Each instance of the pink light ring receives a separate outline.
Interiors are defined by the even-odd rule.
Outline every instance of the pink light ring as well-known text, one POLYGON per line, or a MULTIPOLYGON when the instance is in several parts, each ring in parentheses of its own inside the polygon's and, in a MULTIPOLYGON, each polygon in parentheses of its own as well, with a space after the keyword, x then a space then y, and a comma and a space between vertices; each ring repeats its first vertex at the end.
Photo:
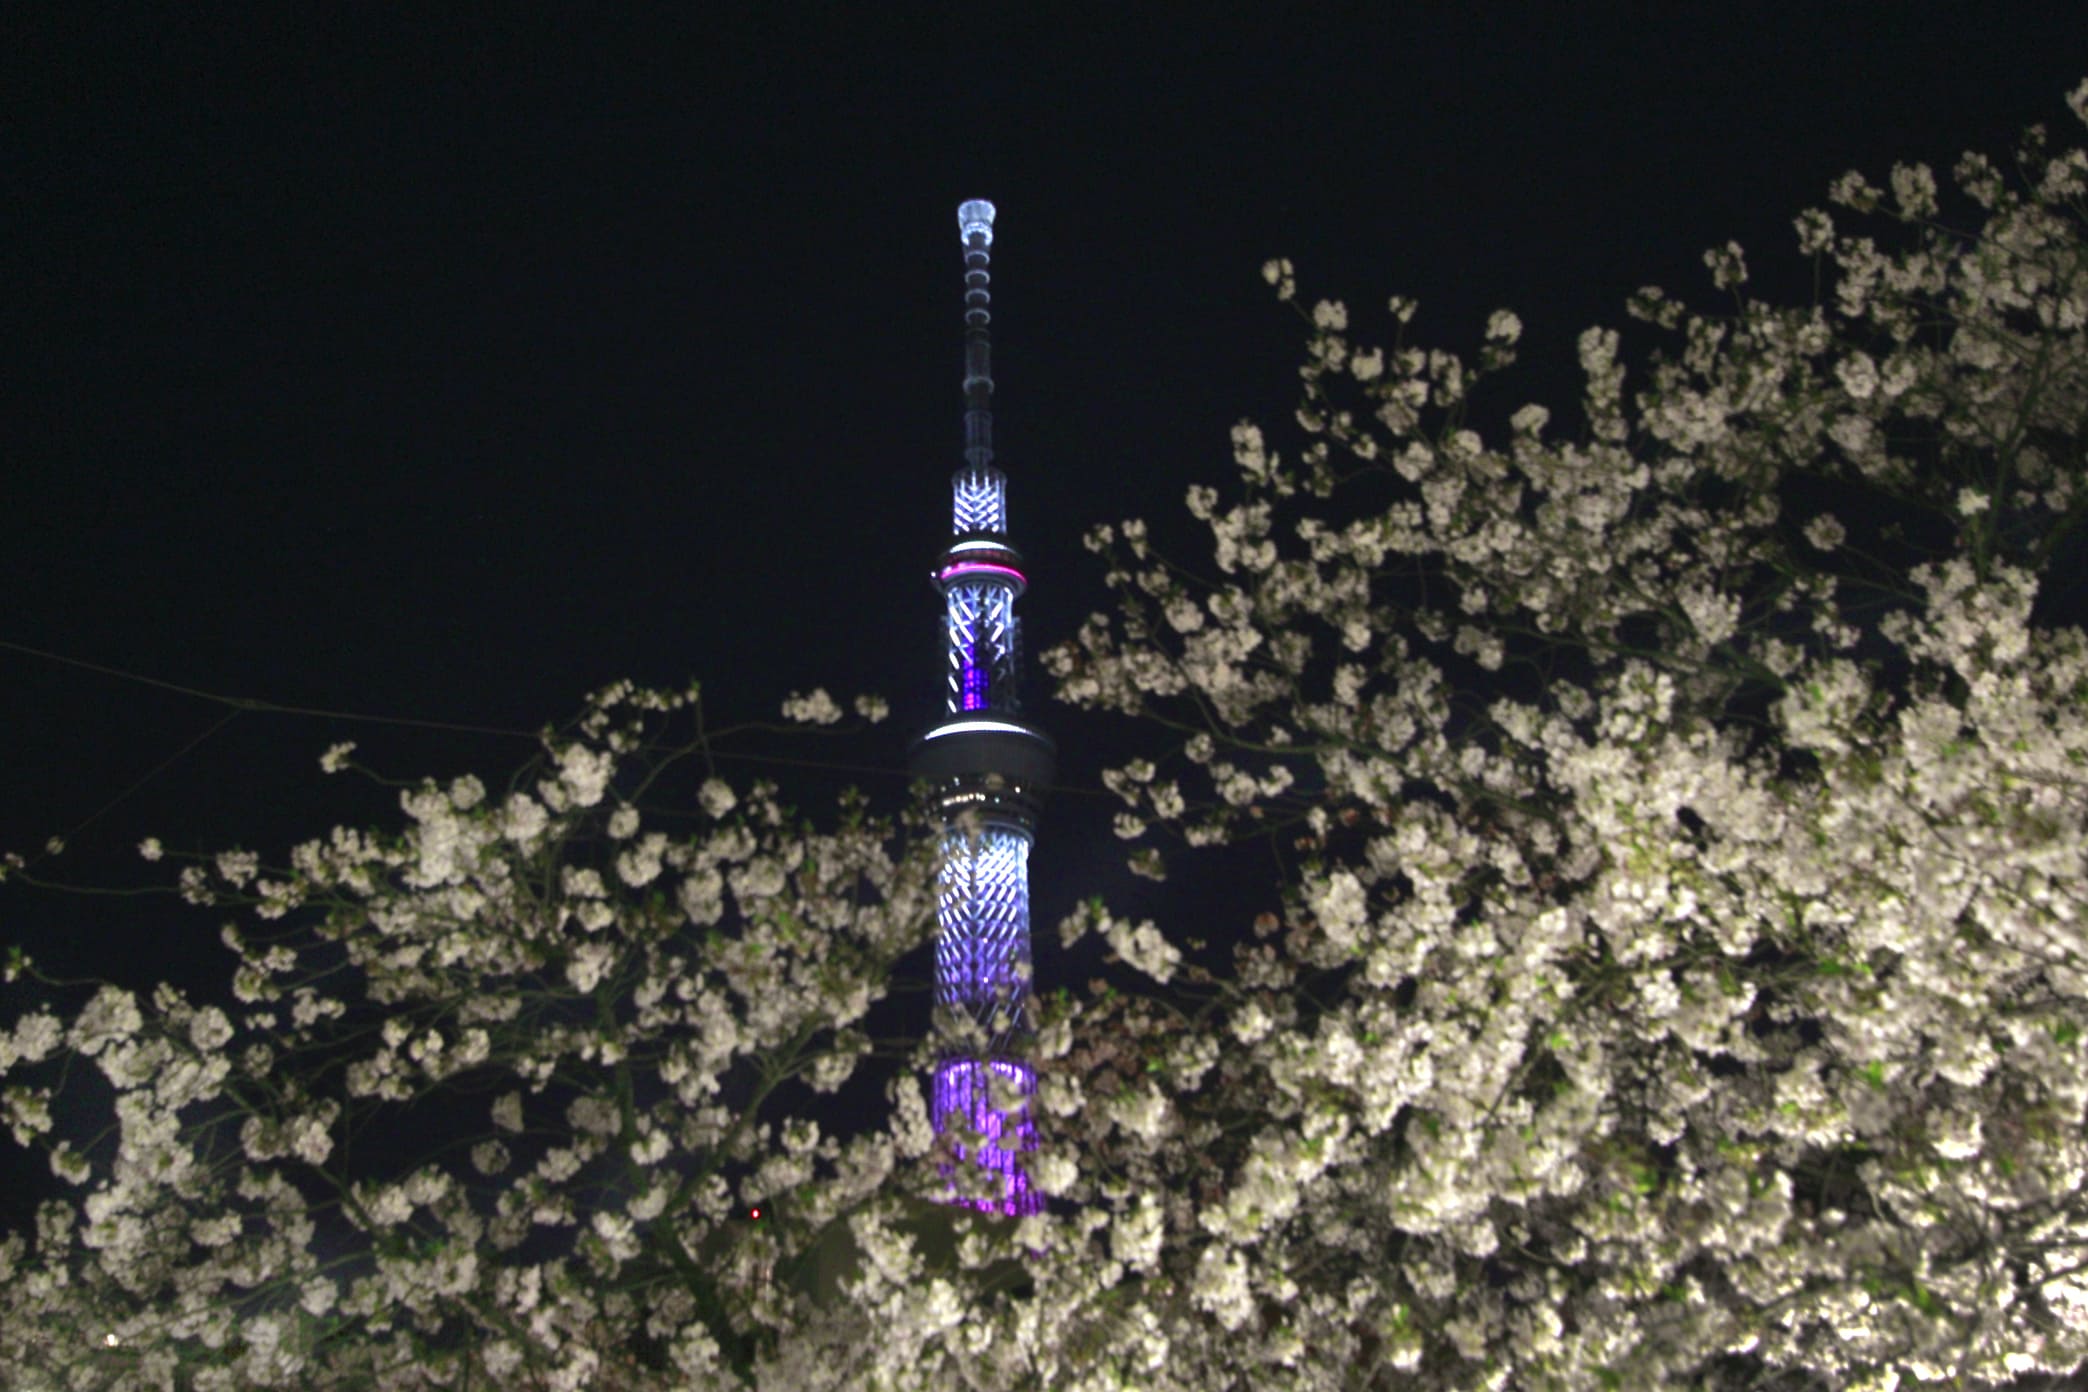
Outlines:
POLYGON ((937 572, 938 583, 945 588, 957 581, 971 576, 989 576, 1009 581, 1019 594, 1026 589, 1026 575, 1013 567, 987 562, 960 561, 946 566, 937 572))

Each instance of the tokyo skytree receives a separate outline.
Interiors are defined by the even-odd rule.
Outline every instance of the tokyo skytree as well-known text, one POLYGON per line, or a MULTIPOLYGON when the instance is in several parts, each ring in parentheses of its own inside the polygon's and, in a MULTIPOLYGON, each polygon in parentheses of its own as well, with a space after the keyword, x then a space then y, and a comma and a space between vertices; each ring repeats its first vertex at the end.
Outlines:
POLYGON ((940 877, 936 949, 937 1005, 955 1026, 954 1045, 935 1063, 930 1114, 938 1134, 956 1129, 958 1162, 987 1172, 952 1180, 953 1199, 986 1211, 1018 1216, 1042 1211, 1044 1197, 1033 1188, 1022 1157, 1037 1146, 1033 1110, 1036 1074, 1026 1055, 1031 1024, 1028 865, 1039 800, 1055 769, 1055 745, 1017 712, 1021 641, 1015 604, 1026 588, 1025 564, 1008 539, 1005 477, 994 463, 990 350, 990 258, 995 210, 990 202, 972 199, 957 212, 965 257, 964 461, 952 478, 952 538, 934 562, 933 581, 943 600, 944 714, 911 747, 911 768, 931 785, 939 820, 940 877))

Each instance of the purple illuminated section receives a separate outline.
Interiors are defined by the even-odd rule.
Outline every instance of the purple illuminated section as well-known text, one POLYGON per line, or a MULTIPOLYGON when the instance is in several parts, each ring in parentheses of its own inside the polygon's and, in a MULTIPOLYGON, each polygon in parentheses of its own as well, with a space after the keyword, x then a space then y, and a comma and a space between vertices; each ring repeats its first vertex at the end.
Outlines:
POLYGON ((974 657, 963 665, 961 680, 961 710, 973 711, 987 708, 987 677, 985 669, 974 657))
POLYGON ((938 580, 946 585, 953 581, 967 576, 983 574, 1010 579, 1018 585, 1026 587, 1026 577, 1020 571, 1008 566, 983 562, 957 562, 938 572, 938 580))
POLYGON ((956 1124, 978 1137, 976 1148, 960 1142, 955 1146, 956 1156, 989 1172, 988 1193, 953 1195, 951 1200, 984 1212, 1020 1217, 1043 1212, 1044 1196, 1034 1188, 1020 1158, 1037 1147, 1037 1139, 1029 1105, 1036 1091, 1036 1074, 1028 1065, 1010 1061, 961 1059, 943 1062, 935 1072, 932 1120, 938 1135, 956 1124))
POLYGON ((1016 626, 1012 604, 1021 587, 992 577, 973 575, 944 585, 946 608, 944 631, 947 668, 946 710, 953 714, 978 711, 994 705, 1011 706, 1014 686, 1016 626), (987 706, 973 707, 966 700, 967 668, 974 663, 982 669, 987 706))

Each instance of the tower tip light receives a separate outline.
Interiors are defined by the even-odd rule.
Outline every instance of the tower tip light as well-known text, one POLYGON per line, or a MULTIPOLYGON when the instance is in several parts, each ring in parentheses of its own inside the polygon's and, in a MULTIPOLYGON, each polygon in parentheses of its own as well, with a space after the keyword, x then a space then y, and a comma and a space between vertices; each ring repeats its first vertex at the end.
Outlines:
POLYGON ((967 242, 976 234, 982 236, 989 245, 992 240, 992 228, 996 213, 995 205, 988 200, 975 199, 962 202, 958 211, 958 219, 963 237, 967 242))

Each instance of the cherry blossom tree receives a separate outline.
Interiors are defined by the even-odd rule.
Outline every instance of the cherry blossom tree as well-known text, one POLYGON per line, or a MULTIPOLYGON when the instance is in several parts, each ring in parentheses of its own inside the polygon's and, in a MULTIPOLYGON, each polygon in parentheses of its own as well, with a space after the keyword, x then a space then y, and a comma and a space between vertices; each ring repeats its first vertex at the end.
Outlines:
MULTIPOLYGON (((768 784, 735 787, 702 768, 711 746, 693 696, 617 686, 596 695, 575 726, 546 734, 541 756, 499 792, 474 777, 401 786, 404 827, 382 834, 338 829, 269 868, 254 852, 230 851, 180 868, 181 897, 224 916, 235 976, 225 1001, 48 980, 18 959, 8 976, 51 1001, 19 1012, 0 1036, 6 1118, 18 1143, 43 1145, 56 1175, 83 1193, 43 1203, 33 1233, 0 1237, 0 1362, 9 1388, 439 1387, 639 1388, 736 1384, 753 1373, 813 1278, 823 1235, 932 1143, 920 1087, 901 1076, 884 1124, 845 1138, 821 1127, 818 1108, 878 1049, 866 1018, 933 919, 934 870, 923 825, 874 818, 852 797, 824 827, 789 811, 768 784), (684 782, 695 826, 643 812, 684 782), (71 1136, 53 1118, 100 1110, 108 1130, 71 1136)), ((793 720, 832 724, 840 708, 822 691, 784 703, 793 720)), ((322 760, 329 773, 355 770, 349 745, 322 760)))
MULTIPOLYGON (((1094 901, 1059 927, 1067 945, 1097 938, 1119 963, 1108 982, 1038 997, 1038 1181, 1055 1206, 1018 1222, 922 1203, 950 1184, 904 1042, 875 1044, 867 1024, 896 960, 930 932, 935 874, 922 824, 849 804, 815 825, 765 789, 704 777, 686 698, 612 687, 502 791, 470 778, 402 787, 403 829, 313 840, 274 870, 238 851, 183 867, 181 891, 233 922, 234 1000, 46 984, 0 1035, 8 1123, 78 1189, 0 1245, 0 1364, 22 1388, 1771 1388, 2034 1385, 2088 1361, 2088 942, 2088 643, 2058 596, 2088 502, 2088 156, 2032 133, 2009 168, 1967 155, 1946 191, 1926 167, 1844 178, 1795 228, 1822 289, 1796 307, 1756 298, 1740 247, 1707 255, 1720 309, 1642 290, 1628 331, 1583 334, 1579 411, 1505 407, 1521 325, 1496 313, 1475 355, 1410 342, 1415 306, 1394 299, 1381 332, 1333 300, 1312 305, 1295 444, 1239 425, 1232 483, 1189 491, 1208 557, 1175 557, 1136 519, 1093 532, 1117 604, 1045 657, 1064 700, 1136 720, 1149 752, 1107 775, 1135 870, 1192 877, 1203 847, 1267 842, 1286 863, 1278 910, 1236 924, 1133 922, 1094 901), (895 1057, 875 1119, 844 1135, 814 1120, 821 1094, 866 1084, 872 1054, 895 1057), (647 792, 690 766, 694 824, 665 824, 647 792), (99 1107, 110 1129, 74 1135, 56 1119, 99 1107)), ((841 715, 821 693, 785 706, 804 721, 841 715)), ((1279 300, 1301 306, 1291 265, 1266 267, 1279 300)))
MULTIPOLYGON (((1091 913, 1065 931, 1097 931, 1155 986, 1081 1008, 1046 1098, 1080 1174, 1037 1296, 1058 1326, 1050 1384, 1224 1387, 1985 1387, 2077 1369, 2088 1356, 2088 642, 2053 601, 2088 506, 2088 156, 2031 132, 2010 169, 1968 154, 1947 197, 1927 167, 1898 166, 1883 189, 1852 173, 1795 226, 1821 290, 1795 307, 1755 299, 1739 246, 1709 252, 1715 312, 1647 288, 1629 306, 1641 329, 1584 333, 1580 415, 1501 403, 1521 325, 1497 312, 1474 358, 1411 341, 1412 303, 1392 300, 1383 338, 1337 301, 1314 304, 1295 446, 1239 425, 1233 488, 1189 491, 1212 547, 1201 563, 1167 556, 1137 519, 1094 531, 1118 603, 1045 658, 1065 700, 1134 717, 1172 740, 1110 775, 1137 869, 1194 874, 1189 846, 1269 837, 1294 866, 1282 908, 1224 965, 1165 928, 1091 913)), ((1280 300, 1302 304, 1289 262, 1265 268, 1280 300)))

